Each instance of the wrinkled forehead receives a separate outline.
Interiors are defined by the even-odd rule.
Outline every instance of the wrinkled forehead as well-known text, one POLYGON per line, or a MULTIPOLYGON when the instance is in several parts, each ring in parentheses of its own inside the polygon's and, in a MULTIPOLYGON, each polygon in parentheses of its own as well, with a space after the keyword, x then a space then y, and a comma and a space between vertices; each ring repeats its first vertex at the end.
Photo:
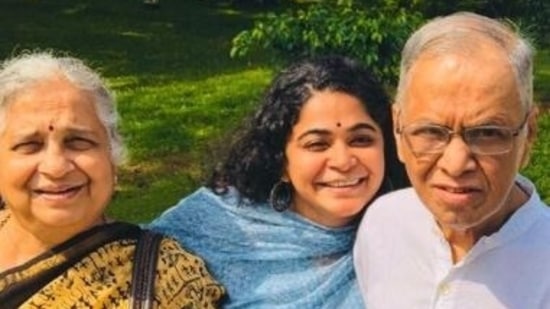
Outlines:
MULTIPOLYGON (((460 79, 465 83, 473 82, 476 77, 484 76, 489 79, 483 82, 498 84, 498 79, 509 78, 515 78, 514 69, 506 53, 497 45, 492 42, 478 38, 470 42, 476 42, 468 46, 462 47, 457 46, 462 42, 452 41, 442 45, 436 45, 432 48, 427 49, 417 57, 408 70, 407 79, 407 84, 405 88, 405 94, 411 91, 411 85, 424 77, 437 74, 439 78, 433 81, 443 84, 453 80, 460 79), (470 74, 462 74, 466 72, 470 74)), ((429 88, 424 91, 432 90, 429 88)))
POLYGON ((72 87, 74 87, 62 73, 58 71, 43 72, 43 75, 27 76, 6 81, 6 85, 3 85, 1 102, 0 107, 0 111, 7 109, 12 104, 17 101, 20 97, 37 88, 42 87, 42 88, 48 85, 62 82, 67 84, 72 87))
POLYGON ((3 133, 6 127, 7 117, 16 118, 23 116, 19 113, 29 113, 46 115, 48 111, 57 110, 62 113, 68 109, 71 109, 67 103, 76 104, 74 107, 87 110, 87 113, 91 114, 95 117, 98 116, 94 102, 95 98, 91 92, 76 86, 71 82, 62 76, 53 74, 47 78, 26 83, 25 86, 12 92, 10 96, 5 100, 0 108, 0 133, 3 133))
POLYGON ((512 68, 508 63, 504 55, 498 54, 498 50, 485 46, 479 46, 478 52, 466 54, 461 52, 444 54, 428 55, 419 58, 411 69, 408 83, 404 91, 400 108, 402 114, 416 113, 420 109, 428 113, 434 113, 438 111, 457 111, 465 115, 476 114, 486 114, 490 112, 515 111, 519 112, 521 108, 521 102, 516 79, 512 68))

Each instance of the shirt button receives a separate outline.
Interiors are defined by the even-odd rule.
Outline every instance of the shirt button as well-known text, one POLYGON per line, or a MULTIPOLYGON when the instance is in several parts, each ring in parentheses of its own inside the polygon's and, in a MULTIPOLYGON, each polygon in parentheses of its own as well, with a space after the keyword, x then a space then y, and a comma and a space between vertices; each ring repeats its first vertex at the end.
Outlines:
POLYGON ((450 291, 450 285, 447 283, 443 283, 439 285, 438 290, 438 294, 441 295, 448 295, 450 291))

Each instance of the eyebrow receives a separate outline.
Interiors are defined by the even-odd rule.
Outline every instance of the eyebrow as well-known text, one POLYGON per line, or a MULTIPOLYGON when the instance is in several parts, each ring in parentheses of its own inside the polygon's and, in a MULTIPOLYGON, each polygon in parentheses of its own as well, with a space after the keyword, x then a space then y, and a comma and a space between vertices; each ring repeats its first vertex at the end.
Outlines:
POLYGON ((25 140, 34 138, 40 135, 38 131, 34 130, 27 130, 29 131, 25 131, 21 132, 21 131, 10 134, 11 136, 10 138, 13 140, 25 140))
MULTIPOLYGON (((359 123, 351 127, 346 130, 349 134, 350 133, 361 130, 367 130, 375 132, 377 131, 376 127, 371 124, 367 123, 359 123)), ((326 129, 310 129, 300 135, 297 139, 297 140, 301 140, 309 135, 322 135, 326 136, 331 134, 331 131, 326 129)))
POLYGON ((97 133, 93 130, 83 127, 69 127, 71 128, 67 128, 66 132, 69 134, 74 135, 80 135, 95 136, 96 134, 97 133))

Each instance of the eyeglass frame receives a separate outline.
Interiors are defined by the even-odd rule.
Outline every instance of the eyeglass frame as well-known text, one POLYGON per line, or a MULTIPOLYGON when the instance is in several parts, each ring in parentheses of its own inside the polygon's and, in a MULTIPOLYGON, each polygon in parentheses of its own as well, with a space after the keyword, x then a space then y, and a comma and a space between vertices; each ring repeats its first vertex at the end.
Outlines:
POLYGON ((412 123, 405 126, 396 127, 395 132, 404 138, 408 146, 415 155, 433 155, 442 154, 453 138, 456 135, 460 136, 462 140, 468 147, 471 152, 477 155, 496 155, 508 153, 512 150, 512 142, 506 150, 499 152, 480 152, 478 148, 472 146, 466 136, 467 133, 480 128, 489 128, 506 130, 510 135, 511 141, 520 134, 527 124, 531 111, 528 111, 520 125, 515 128, 516 129, 507 126, 491 125, 482 125, 462 128, 458 131, 453 130, 446 126, 435 124, 424 124, 426 125, 412 123), (407 128, 416 125, 419 127, 435 128, 442 129, 442 131, 446 132, 446 142, 442 143, 441 146, 435 148, 435 150, 418 152, 414 150, 409 139, 405 131, 407 128))

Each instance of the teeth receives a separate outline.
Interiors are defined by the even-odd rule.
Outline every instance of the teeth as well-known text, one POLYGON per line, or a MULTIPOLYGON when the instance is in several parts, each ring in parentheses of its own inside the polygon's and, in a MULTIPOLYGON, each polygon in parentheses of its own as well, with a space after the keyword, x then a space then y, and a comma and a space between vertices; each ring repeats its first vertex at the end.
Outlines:
POLYGON ((53 195, 58 194, 64 194, 77 189, 79 187, 71 187, 66 189, 57 191, 43 190, 36 190, 37 193, 44 194, 49 194, 53 195))
POLYGON ((345 180, 341 180, 329 182, 325 183, 326 186, 335 187, 346 187, 356 185, 360 182, 361 179, 359 178, 355 178, 357 179, 345 180))

